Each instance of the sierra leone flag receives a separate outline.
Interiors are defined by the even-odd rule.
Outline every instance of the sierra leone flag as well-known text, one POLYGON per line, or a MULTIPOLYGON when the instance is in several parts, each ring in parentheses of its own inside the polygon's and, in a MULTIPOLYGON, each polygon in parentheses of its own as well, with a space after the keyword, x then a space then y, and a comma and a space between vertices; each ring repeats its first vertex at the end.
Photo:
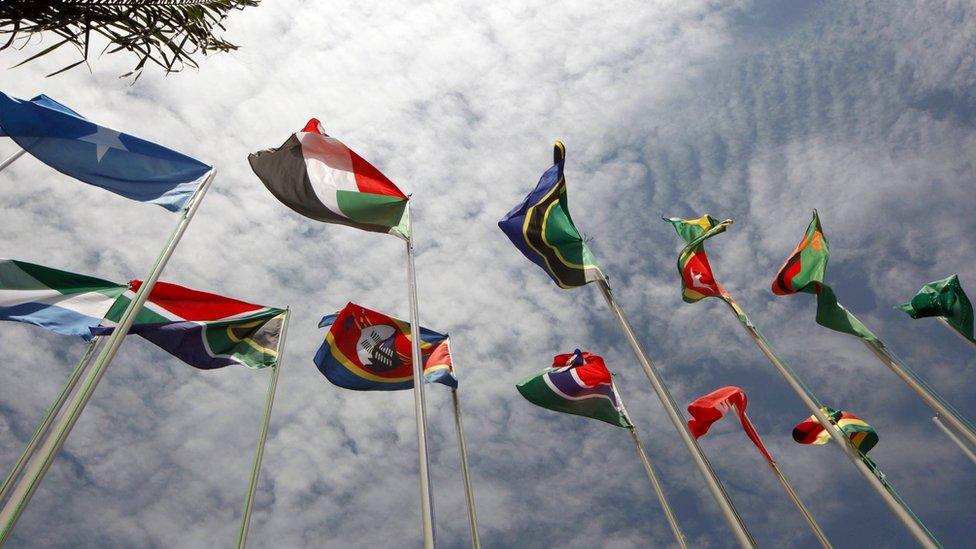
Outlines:
POLYGON ((553 360, 552 367, 524 379, 515 386, 522 396, 532 403, 551 410, 593 418, 621 427, 630 428, 632 424, 617 397, 610 373, 601 357, 576 349, 573 353, 557 355, 553 360))
MULTIPOLYGON (((142 309, 137 315, 129 333, 139 335, 192 366, 201 369, 215 369, 237 364, 256 369, 272 366, 277 363, 280 334, 285 314, 284 310, 257 305, 160 281, 154 285, 142 309)), ((142 281, 132 280, 128 289, 115 303, 108 312, 102 326, 91 330, 95 335, 103 335, 111 332, 141 285, 142 281)))
POLYGON ((678 271, 682 278, 682 292, 683 300, 690 303, 696 302, 707 297, 722 297, 726 295, 724 291, 714 278, 704 247, 704 241, 709 238, 724 231, 733 222, 730 220, 720 221, 708 215, 695 219, 669 218, 663 218, 672 224, 678 234, 686 243, 678 258, 678 271))
POLYGON ((302 130, 294 134, 278 148, 266 149, 249 155, 248 160, 253 170, 272 194, 288 207, 305 216, 322 222, 346 225, 369 231, 389 233, 409 240, 409 223, 407 217, 407 197, 381 172, 338 140, 325 134, 318 120, 313 117, 302 130))
POLYGON ((92 338, 90 328, 99 325, 115 301, 126 290, 126 285, 25 262, 0 258, 0 320, 16 321, 30 323, 60 334, 78 336, 87 339, 92 338))

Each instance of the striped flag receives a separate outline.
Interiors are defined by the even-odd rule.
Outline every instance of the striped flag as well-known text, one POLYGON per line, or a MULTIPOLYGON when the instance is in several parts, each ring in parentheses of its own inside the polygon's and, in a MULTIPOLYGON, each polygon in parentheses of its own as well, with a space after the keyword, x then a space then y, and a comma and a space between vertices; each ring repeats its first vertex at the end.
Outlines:
MULTIPOLYGON (((875 430, 863 420, 854 414, 844 411, 838 411, 825 407, 821 409, 831 422, 837 425, 838 429, 849 437, 854 446, 865 456, 878 442, 879 438, 875 430)), ((826 430, 817 420, 815 416, 811 416, 795 426, 792 433, 793 439, 800 444, 824 445, 830 440, 830 435, 826 430)))
POLYGON ((704 241, 709 238, 726 230, 728 226, 732 224, 731 220, 720 221, 708 215, 696 219, 668 218, 663 218, 672 224, 678 234, 686 243, 678 257, 678 271, 682 278, 682 297, 685 302, 694 303, 706 297, 718 297, 723 298, 728 296, 715 279, 704 248, 704 241))

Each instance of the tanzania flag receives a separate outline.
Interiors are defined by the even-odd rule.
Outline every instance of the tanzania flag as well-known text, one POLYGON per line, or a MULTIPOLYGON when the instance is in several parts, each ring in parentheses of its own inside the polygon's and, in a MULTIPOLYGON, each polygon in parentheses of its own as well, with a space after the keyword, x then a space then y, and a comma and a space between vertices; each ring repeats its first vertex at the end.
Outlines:
POLYGON ((16 260, 0 259, 0 320, 16 321, 30 323, 63 335, 79 336, 86 339, 91 339, 91 328, 99 325, 116 299, 125 291, 126 285, 16 260))
POLYGON ((829 245, 823 233, 817 211, 814 209, 812 219, 803 238, 776 275, 772 285, 772 292, 777 295, 786 295, 801 292, 817 294, 817 323, 827 328, 857 336, 869 341, 878 341, 877 337, 869 330, 852 314, 838 302, 832 289, 824 283, 825 271, 829 257, 829 245))
POLYGON ((695 400, 688 406, 688 410, 692 417, 688 424, 689 429, 696 439, 707 433, 713 423, 722 418, 729 409, 735 409, 743 429, 747 435, 767 461, 773 461, 753 425, 746 414, 747 396, 741 388, 733 386, 728 386, 716 390, 695 400))
MULTIPOLYGON (((278 344, 285 311, 241 301, 164 282, 157 282, 153 287, 146 302, 134 321, 129 333, 139 335, 192 366, 201 369, 214 369, 236 364, 255 369, 259 369, 274 365, 278 358, 278 344)), ((134 279, 128 289, 110 309, 102 326, 91 330, 96 336, 111 333, 142 282, 134 279)))
POLYGON ((318 120, 312 118, 303 130, 294 134, 279 148, 263 150, 249 155, 248 159, 253 170, 272 194, 291 209, 314 220, 350 226, 369 231, 388 233, 409 239, 409 224, 407 218, 407 197, 381 172, 338 140, 325 134, 318 120))
MULTIPOLYGON (((837 425, 838 429, 846 435, 862 455, 866 455, 879 441, 879 437, 873 428, 854 414, 842 411, 836 411, 826 407, 821 409, 831 422, 837 425)), ((811 444, 822 445, 827 443, 830 439, 830 435, 826 430, 817 420, 815 416, 811 416, 795 426, 792 433, 793 439, 800 444, 811 444)))
POLYGON ((915 319, 926 317, 943 317, 947 323, 961 335, 971 342, 976 343, 974 336, 974 317, 972 305, 962 288, 957 275, 953 275, 947 278, 929 283, 922 287, 909 303, 900 305, 895 308, 905 312, 915 319))
POLYGON ((733 223, 731 219, 720 221, 708 215, 696 219, 668 218, 663 218, 672 224, 678 234, 686 243, 678 258, 678 271, 682 278, 682 296, 684 301, 691 303, 699 301, 707 297, 724 297, 725 292, 714 278, 704 247, 704 241, 709 238, 724 231, 733 223))
MULTIPOLYGON (((349 302, 342 310, 335 314, 325 316, 320 322, 319 327, 329 327, 329 331, 314 358, 315 363, 322 374, 332 383, 343 388, 366 391, 379 390, 405 390, 414 388, 410 323, 349 302)), ((448 335, 421 328, 421 353, 424 364, 424 376, 426 384, 435 382, 457 388, 457 382, 453 372, 448 335)))
POLYGON ((526 378, 516 385, 522 396, 532 403, 547 409, 593 418, 621 427, 630 428, 632 424, 617 398, 610 373, 601 357, 576 349, 573 353, 557 355, 553 360, 553 366, 539 373, 526 378))
POLYGON ((498 222, 499 227, 525 256, 545 270, 560 287, 567 288, 580 286, 598 280, 602 277, 593 255, 582 239, 569 213, 566 185, 564 174, 565 146, 557 140, 554 149, 554 165, 545 172, 535 188, 525 199, 498 222))

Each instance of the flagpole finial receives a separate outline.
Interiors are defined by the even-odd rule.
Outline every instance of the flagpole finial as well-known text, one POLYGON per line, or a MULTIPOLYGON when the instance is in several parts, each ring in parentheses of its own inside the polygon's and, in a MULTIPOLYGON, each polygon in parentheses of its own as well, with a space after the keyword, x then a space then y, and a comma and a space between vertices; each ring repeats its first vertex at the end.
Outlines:
POLYGON ((557 164, 561 162, 565 159, 565 146, 560 140, 556 140, 554 144, 554 153, 553 151, 554 159, 554 164, 557 164))

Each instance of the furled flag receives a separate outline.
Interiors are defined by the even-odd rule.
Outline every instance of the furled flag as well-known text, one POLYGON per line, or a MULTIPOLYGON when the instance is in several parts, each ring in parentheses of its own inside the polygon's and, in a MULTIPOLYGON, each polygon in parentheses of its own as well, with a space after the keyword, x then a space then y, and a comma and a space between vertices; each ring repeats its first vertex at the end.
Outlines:
POLYGON ((212 168, 207 164, 157 144, 108 128, 94 124, 79 114, 45 95, 40 95, 29 101, 17 99, 0 92, 0 135, 12 138, 19 146, 39 160, 59 171, 81 181, 107 190, 130 199, 157 204, 171 211, 178 211, 184 208, 202 180, 212 168))
POLYGON ((547 409, 597 419, 621 427, 630 428, 632 425, 616 394, 610 373, 601 357, 576 349, 573 353, 557 355, 553 360, 552 367, 524 379, 515 386, 522 396, 532 403, 547 409))
MULTIPOLYGON (((215 369, 237 364, 256 369, 275 365, 278 358, 278 346, 285 310, 257 305, 160 281, 154 285, 144 306, 137 316, 128 334, 137 334, 192 366, 201 369, 215 369)), ((94 335, 105 335, 110 333, 143 282, 133 279, 128 289, 110 308, 102 325, 91 330, 94 335)))
POLYGON ((249 155, 248 159, 252 169, 272 194, 288 207, 305 216, 318 221, 346 225, 369 231, 389 233, 409 240, 409 223, 407 215, 408 197, 392 182, 377 169, 337 139, 326 135, 318 120, 312 118, 301 131, 292 135, 279 147, 260 151, 249 155))
POLYGON ((772 285, 772 292, 777 295, 787 295, 801 292, 817 294, 817 323, 828 328, 860 337, 868 341, 877 342, 878 338, 859 321, 856 317, 840 304, 831 288, 824 283, 825 271, 829 257, 829 246, 822 230, 818 213, 814 210, 812 219, 803 238, 776 275, 772 285))
MULTIPOLYGON (((838 429, 846 435, 862 455, 866 455, 879 441, 879 437, 873 428, 857 416, 851 413, 843 411, 836 411, 830 408, 825 407, 821 409, 831 422, 837 425, 838 429)), ((815 416, 811 416, 795 426, 792 433, 793 439, 800 444, 811 444, 822 445, 827 443, 830 439, 830 435, 827 431, 817 420, 815 416)))
POLYGON ((116 300, 126 289, 126 285, 25 262, 0 258, 0 320, 20 321, 36 325, 62 335, 71 335, 91 339, 91 327, 98 326, 116 300))
POLYGON ((509 212, 498 223, 499 227, 526 257, 544 269, 561 288, 570 288, 580 286, 600 279, 602 275, 593 255, 581 237, 569 214, 566 183, 564 175, 565 146, 557 140, 554 149, 554 165, 543 174, 536 187, 524 200, 509 212))
POLYGON ((728 386, 716 390, 695 400, 688 406, 688 410, 692 417, 688 424, 689 429, 696 439, 707 433, 712 424, 722 418, 729 409, 735 408, 741 424, 744 431, 760 452, 769 462, 773 460, 751 422, 746 415, 747 397, 741 388, 733 386, 728 386))
POLYGON ((708 215, 696 219, 668 218, 663 218, 672 224, 678 234, 686 243, 678 258, 678 271, 682 278, 682 297, 685 302, 694 303, 706 297, 725 297, 726 293, 714 278, 704 247, 704 241, 709 238, 726 230, 728 226, 732 224, 732 220, 720 221, 708 215))
MULTIPOLYGON (((321 373, 331 382, 339 387, 363 391, 412 389, 414 385, 410 324, 406 322, 349 302, 340 312, 323 317, 318 326, 330 328, 313 360, 321 373)), ((454 377, 448 335, 421 328, 421 352, 426 383, 439 383, 457 388, 457 381, 454 377)))
POLYGON ((896 308, 908 314, 915 319, 926 317, 943 317, 952 328, 969 341, 975 343, 974 334, 974 317, 972 305, 962 288, 957 275, 953 275, 947 278, 931 282, 922 287, 909 303, 896 306, 896 308))

